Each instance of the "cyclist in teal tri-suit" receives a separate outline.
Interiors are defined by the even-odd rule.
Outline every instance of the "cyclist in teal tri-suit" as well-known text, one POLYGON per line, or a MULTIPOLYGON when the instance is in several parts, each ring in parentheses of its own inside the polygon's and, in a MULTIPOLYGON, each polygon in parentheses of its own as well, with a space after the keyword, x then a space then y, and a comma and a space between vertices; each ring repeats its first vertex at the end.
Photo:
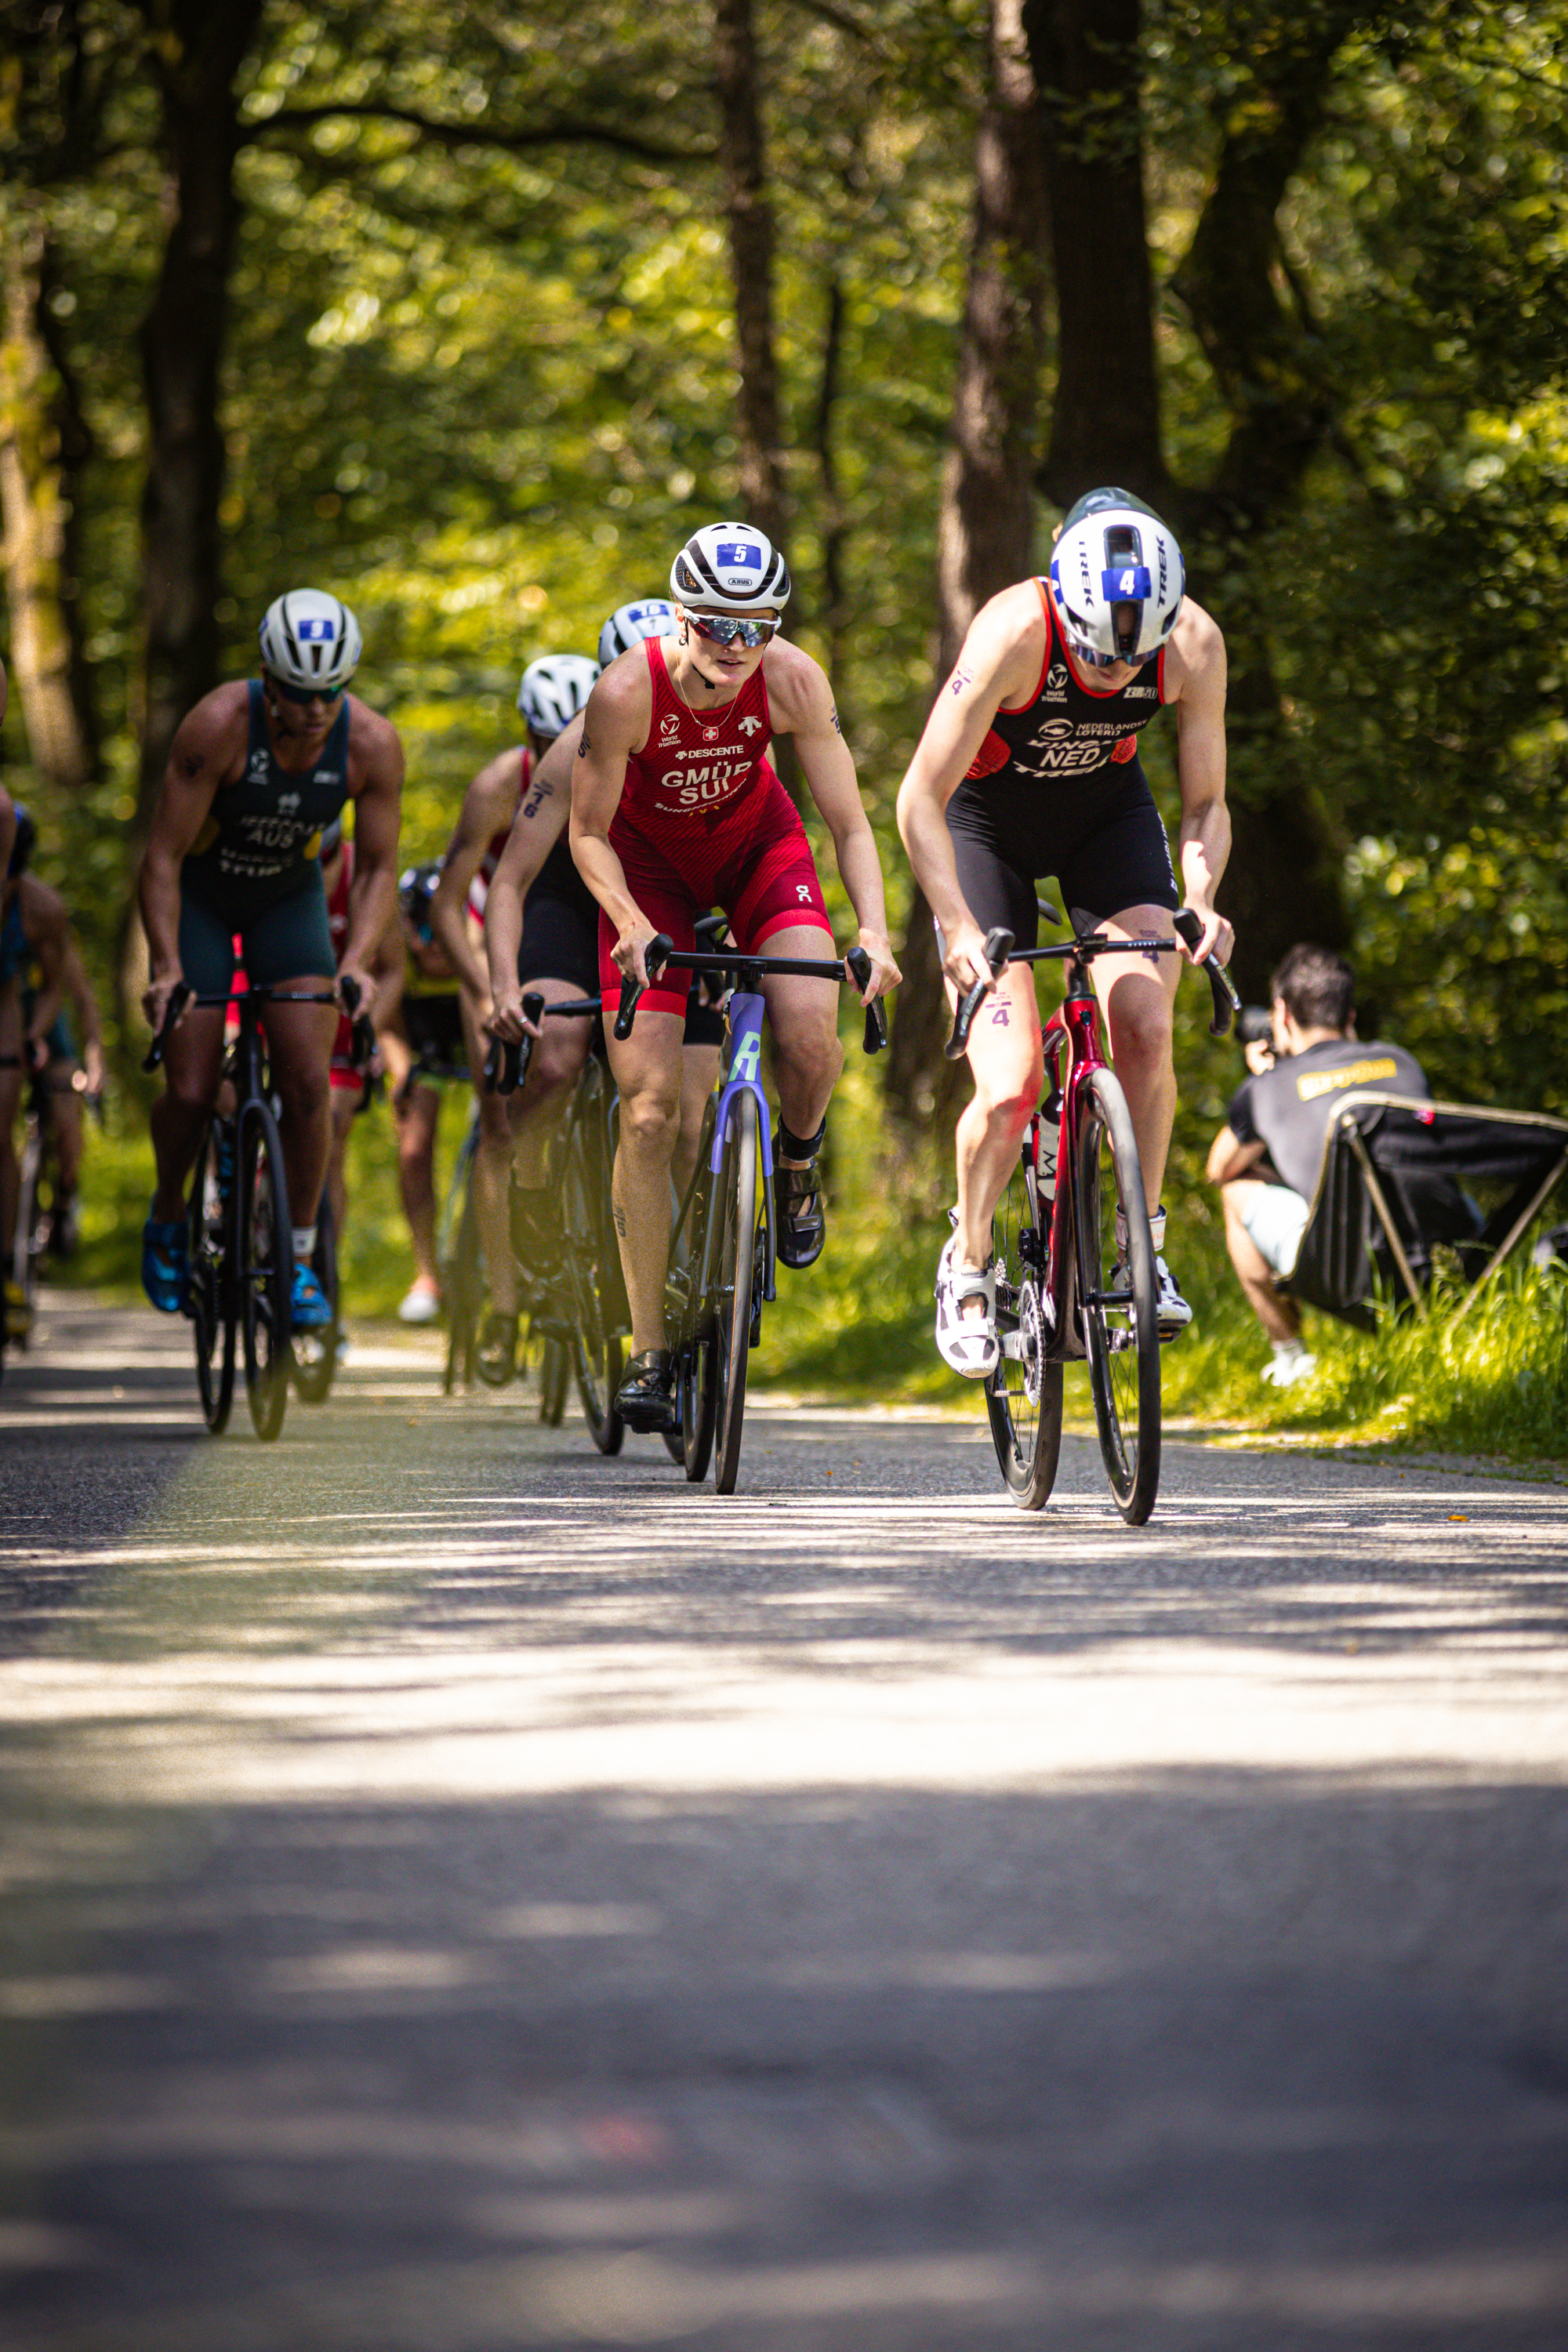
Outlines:
MULTIPOLYGON (((320 994, 353 979, 367 1013, 374 997, 374 952, 393 912, 404 757, 395 728, 346 690, 361 654, 361 634, 353 614, 333 596, 304 589, 277 599, 260 626, 262 677, 216 688, 186 716, 174 738, 141 872, 140 896, 152 969, 143 1008, 156 1031, 182 980, 199 995, 226 995, 233 979, 237 936, 250 984, 320 994), (342 961, 334 958, 318 854, 321 832, 354 803, 355 870, 342 961)), ((293 1324, 307 1329, 331 1322, 331 1309, 310 1268, 316 1214, 331 1143, 330 1062, 337 1019, 335 1005, 278 1002, 262 1010, 294 1227, 293 1324)), ((190 1010, 169 1040, 166 1087, 151 1119, 159 1178, 143 1238, 143 1286, 162 1311, 180 1312, 186 1296, 184 1186, 220 1082, 224 1034, 223 1009, 190 1010)))

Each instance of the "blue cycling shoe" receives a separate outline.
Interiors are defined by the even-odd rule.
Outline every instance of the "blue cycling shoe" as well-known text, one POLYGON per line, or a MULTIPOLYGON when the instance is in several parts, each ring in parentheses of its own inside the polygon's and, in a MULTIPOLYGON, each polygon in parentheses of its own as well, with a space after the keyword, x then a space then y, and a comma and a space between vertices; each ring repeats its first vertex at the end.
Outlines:
POLYGON ((321 1329, 330 1327, 333 1319, 331 1307, 321 1289, 315 1272, 309 1264, 295 1261, 290 1307, 291 1328, 298 1330, 321 1329))
POLYGON ((149 1217, 143 1224, 142 1274, 144 1289, 152 1304, 163 1314, 177 1314, 186 1310, 188 1289, 187 1229, 184 1221, 166 1222, 149 1217))

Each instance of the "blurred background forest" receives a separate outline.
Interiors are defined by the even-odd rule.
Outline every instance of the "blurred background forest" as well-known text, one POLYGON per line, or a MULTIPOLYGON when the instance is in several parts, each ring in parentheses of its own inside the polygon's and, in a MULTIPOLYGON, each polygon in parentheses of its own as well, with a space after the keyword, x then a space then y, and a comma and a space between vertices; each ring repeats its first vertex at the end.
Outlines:
MULTIPOLYGON (((1224 891, 1247 993, 1299 935, 1347 946, 1380 1019, 1457 1096, 1568 1109, 1568 887, 1561 848, 1568 734, 1564 526, 1568 520, 1568 7, 1405 0, 703 0, 703 5, 422 6, 410 0, 2 0, 0 149, 5 281, 0 429, 5 571, 6 781, 40 815, 40 871, 61 883, 105 982, 122 966, 129 878, 174 723, 212 682, 250 668, 258 613, 286 585, 329 585, 356 606, 367 641, 359 688, 404 730, 408 855, 441 847, 467 779, 513 733, 517 673, 542 651, 591 648, 611 606, 662 589, 673 548, 696 522, 740 509, 784 539, 798 582, 791 631, 829 665, 889 860, 909 976, 880 1098, 892 1134, 918 1157, 942 1082, 929 935, 892 834, 892 798, 944 658, 978 600, 1042 560, 1051 523, 1083 488, 1114 480, 1169 512, 1230 648, 1235 863, 1224 891)), ((1238 1071, 1205 1045, 1192 992, 1183 1137, 1206 1139, 1238 1071)), ((1168 728, 1146 755, 1173 816, 1168 728)))

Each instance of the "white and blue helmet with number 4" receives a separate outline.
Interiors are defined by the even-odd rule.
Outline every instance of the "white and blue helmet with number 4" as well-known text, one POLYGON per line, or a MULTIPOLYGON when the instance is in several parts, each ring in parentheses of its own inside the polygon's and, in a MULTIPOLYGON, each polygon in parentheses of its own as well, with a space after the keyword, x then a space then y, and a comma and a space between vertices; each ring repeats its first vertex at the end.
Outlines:
POLYGON ((674 634, 676 627, 674 609, 668 600, 658 598, 626 604, 616 609, 603 625, 598 644, 599 661, 604 667, 637 643, 674 634))
POLYGON ((1153 510, 1120 488, 1092 491, 1069 510, 1052 551, 1049 575, 1061 621, 1073 653, 1095 667, 1150 660, 1168 640, 1184 594, 1184 565, 1174 534, 1153 510))
POLYGON ((268 608, 259 628, 261 663, 271 675, 298 690, 332 696, 345 689, 357 668, 363 649, 360 627, 352 611, 333 595, 314 590, 300 589, 281 594, 268 608))
POLYGON ((791 578, 784 560, 763 532, 745 524, 724 522, 703 527, 694 533, 675 559, 670 576, 671 593, 680 604, 745 615, 771 608, 782 614, 791 593, 791 578))

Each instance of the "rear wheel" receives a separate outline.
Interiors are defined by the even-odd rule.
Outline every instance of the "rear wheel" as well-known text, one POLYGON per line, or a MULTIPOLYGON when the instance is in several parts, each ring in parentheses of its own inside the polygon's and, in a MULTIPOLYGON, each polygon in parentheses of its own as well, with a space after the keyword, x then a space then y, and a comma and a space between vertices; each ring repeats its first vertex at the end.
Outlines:
POLYGON ((41 1116, 35 1114, 27 1118, 26 1138, 18 1163, 18 1193, 10 1271, 17 1300, 5 1303, 4 1310, 12 1346, 26 1349, 31 1336, 38 1265, 47 1231, 47 1210, 42 1196, 44 1186, 44 1138, 41 1116))
POLYGON ((749 1351, 752 1339, 759 1226, 757 1105, 750 1090, 742 1087, 733 1097, 730 1128, 719 1181, 718 1212, 721 1219, 718 1254, 713 1349, 716 1392, 715 1486, 721 1495, 734 1492, 742 1444, 749 1351))
POLYGON ((226 1429, 232 1406, 237 1351, 237 1307, 232 1276, 230 1204, 219 1171, 225 1147, 232 1177, 234 1145, 233 1124, 214 1119, 208 1127, 198 1152, 191 1186, 188 1237, 189 1290, 197 1376, 205 1425, 215 1436, 226 1429))
POLYGON ((540 1368, 540 1420, 545 1426, 557 1427, 562 1423, 572 1372, 572 1353, 568 1339, 553 1329, 543 1338, 540 1368))
POLYGON ((994 1221, 994 1259, 996 1275, 996 1324, 1004 1353, 984 1393, 998 1464, 1010 1494, 1022 1509, 1041 1509, 1052 1491, 1059 1456, 1062 1409, 1062 1365, 1046 1359, 1051 1335, 1047 1313, 1047 1258, 1050 1207, 1039 1201, 1034 1165, 1034 1124, 994 1221))
POLYGON ((238 1276, 247 1391, 257 1436, 269 1442, 279 1435, 286 1409, 290 1356, 290 1302, 293 1265, 291 1227, 280 1141, 272 1111, 264 1101, 245 1102, 238 1119, 239 1247, 238 1276))
POLYGON ((321 1287, 332 1310, 331 1324, 318 1330, 294 1333, 292 1340, 293 1370, 297 1388, 302 1401, 313 1403, 326 1400, 336 1370, 340 1339, 338 1269, 335 1227, 329 1192, 323 1191, 318 1213, 316 1244, 311 1262, 321 1287))
POLYGON ((1076 1244, 1079 1307, 1104 1465, 1117 1507, 1130 1524, 1143 1524, 1153 1507, 1159 1481, 1161 1434, 1161 1372, 1154 1256, 1134 1131, 1122 1090, 1113 1073, 1101 1068, 1091 1073, 1089 1099, 1077 1154, 1076 1244), (1121 1262, 1116 1228, 1118 1208, 1123 1213, 1127 1241, 1126 1262, 1121 1262))

